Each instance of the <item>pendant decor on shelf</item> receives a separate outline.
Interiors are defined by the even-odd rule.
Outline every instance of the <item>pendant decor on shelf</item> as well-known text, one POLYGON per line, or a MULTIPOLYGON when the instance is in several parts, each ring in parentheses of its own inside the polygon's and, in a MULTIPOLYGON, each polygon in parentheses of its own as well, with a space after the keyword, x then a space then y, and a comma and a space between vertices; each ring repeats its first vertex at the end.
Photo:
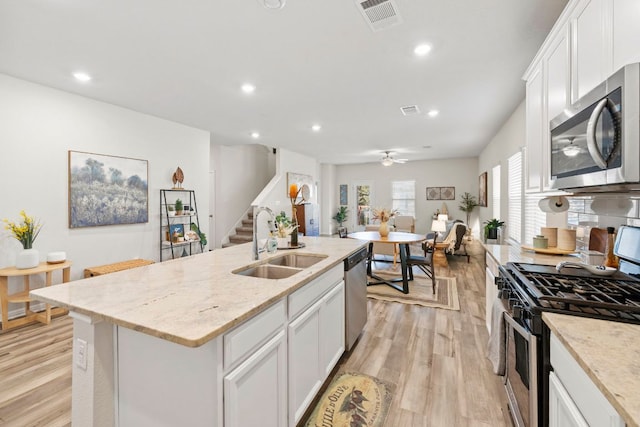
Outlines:
POLYGON ((174 185, 173 189, 183 189, 182 185, 184 178, 184 174, 181 168, 179 167, 178 167, 172 176, 172 181, 174 185))

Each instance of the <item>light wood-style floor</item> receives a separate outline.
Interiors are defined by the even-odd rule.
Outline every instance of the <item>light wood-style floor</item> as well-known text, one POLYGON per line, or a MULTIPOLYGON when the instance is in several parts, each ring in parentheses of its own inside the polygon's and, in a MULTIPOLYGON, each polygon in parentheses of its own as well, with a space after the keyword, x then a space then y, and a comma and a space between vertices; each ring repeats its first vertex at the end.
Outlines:
MULTIPOLYGON (((484 322, 484 268, 483 251, 475 244, 470 264, 463 256, 450 259, 449 268, 437 268, 437 276, 456 276, 462 310, 454 311, 369 300, 369 321, 356 347, 343 358, 337 372, 354 371, 372 375, 395 385, 395 392, 385 425, 394 427, 435 426, 511 426, 500 378, 491 373, 490 363, 485 356, 488 336, 484 322)), ((0 426, 70 426, 71 396, 71 355, 72 323, 68 315, 53 320, 52 325, 33 325, 0 334, 0 426)))

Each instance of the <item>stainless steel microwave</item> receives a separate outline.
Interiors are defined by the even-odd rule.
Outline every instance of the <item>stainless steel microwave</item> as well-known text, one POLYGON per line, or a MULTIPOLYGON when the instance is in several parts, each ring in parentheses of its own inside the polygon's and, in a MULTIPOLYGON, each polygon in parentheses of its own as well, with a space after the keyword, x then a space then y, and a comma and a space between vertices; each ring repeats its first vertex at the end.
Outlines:
POLYGON ((617 191, 640 188, 640 64, 636 63, 625 66, 576 102, 550 122, 550 186, 554 189, 560 189, 576 192, 596 192, 617 191))

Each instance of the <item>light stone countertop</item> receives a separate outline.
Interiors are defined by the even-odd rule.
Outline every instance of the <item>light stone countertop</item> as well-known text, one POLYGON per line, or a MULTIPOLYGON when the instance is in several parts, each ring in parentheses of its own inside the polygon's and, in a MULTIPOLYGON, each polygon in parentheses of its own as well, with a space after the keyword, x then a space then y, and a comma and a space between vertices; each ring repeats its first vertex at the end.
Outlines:
POLYGON ((574 255, 555 255, 541 254, 528 250, 523 249, 519 246, 506 244, 505 245, 487 244, 481 242, 482 245, 489 254, 496 260, 499 265, 503 265, 509 262, 534 263, 537 264, 554 265, 563 261, 582 262, 578 254, 574 255))
POLYGON ((627 426, 640 426, 640 357, 640 325, 636 325, 550 313, 543 313, 543 320, 560 340, 624 420, 627 426))
POLYGON ((259 261, 253 261, 251 243, 244 244, 137 268, 57 285, 32 291, 32 297, 88 316, 190 347, 198 347, 265 309, 269 306, 342 262, 347 257, 366 245, 365 241, 324 237, 303 237, 306 248, 293 250, 280 250, 272 255, 262 253, 259 261), (243 267, 263 263, 266 259, 293 252, 329 255, 326 259, 285 279, 264 279, 244 276, 231 273, 243 267))

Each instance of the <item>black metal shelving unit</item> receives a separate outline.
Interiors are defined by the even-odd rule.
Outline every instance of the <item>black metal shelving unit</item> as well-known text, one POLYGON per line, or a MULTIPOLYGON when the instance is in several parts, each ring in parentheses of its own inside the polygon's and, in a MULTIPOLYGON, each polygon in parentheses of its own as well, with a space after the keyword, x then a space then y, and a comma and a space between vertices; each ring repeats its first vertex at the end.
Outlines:
POLYGON ((177 189, 160 189, 160 214, 161 218, 160 235, 160 261, 177 258, 204 252, 204 246, 200 240, 192 240, 179 242, 174 240, 170 232, 172 225, 176 225, 181 224, 184 230, 184 234, 191 229, 191 224, 194 223, 200 229, 195 190, 177 189), (188 213, 180 215, 170 214, 169 206, 174 206, 177 199, 182 200, 184 206, 189 208, 188 213), (170 252, 171 258, 167 257, 170 252))

